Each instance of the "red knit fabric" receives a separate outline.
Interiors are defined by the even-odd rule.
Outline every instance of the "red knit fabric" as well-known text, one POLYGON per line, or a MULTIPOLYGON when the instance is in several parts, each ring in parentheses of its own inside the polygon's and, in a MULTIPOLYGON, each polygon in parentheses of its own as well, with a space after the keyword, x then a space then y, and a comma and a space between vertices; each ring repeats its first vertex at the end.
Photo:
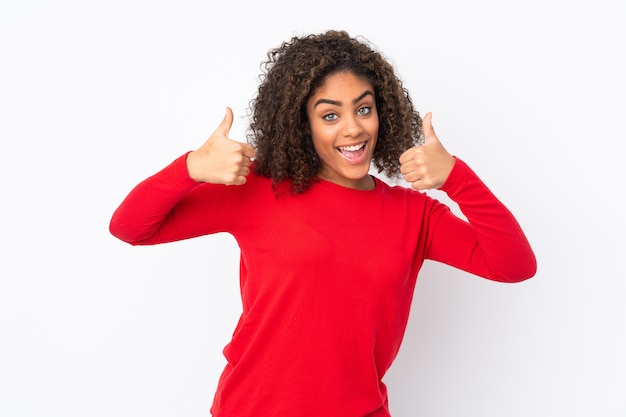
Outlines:
POLYGON ((463 161, 458 159, 443 189, 458 205, 469 222, 454 216, 448 207, 422 193, 376 180, 374 191, 352 190, 321 180, 301 195, 288 194, 288 183, 275 194, 270 180, 251 174, 244 186, 200 185, 188 177, 184 155, 165 168, 136 186, 113 215, 109 229, 115 236, 134 245, 156 244, 220 232, 232 233, 241 248, 240 277, 243 311, 230 343, 223 350, 228 363, 222 374, 211 411, 215 417, 315 416, 336 417, 389 416, 386 387, 381 380, 396 356, 405 331, 418 271, 425 259, 439 261, 488 279, 512 283, 535 275, 535 256, 516 220, 463 161))

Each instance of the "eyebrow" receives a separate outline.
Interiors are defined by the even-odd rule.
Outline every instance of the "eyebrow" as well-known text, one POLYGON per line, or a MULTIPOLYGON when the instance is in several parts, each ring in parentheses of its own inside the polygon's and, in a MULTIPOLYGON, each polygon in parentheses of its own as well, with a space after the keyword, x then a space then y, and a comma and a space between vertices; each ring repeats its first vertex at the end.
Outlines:
MULTIPOLYGON (((313 107, 315 108, 317 105, 325 103, 338 106, 341 106, 342 104, 341 102, 329 99, 318 99, 320 100, 316 101, 313 107)), ((370 90, 366 90, 366 91, 356 98, 352 100, 352 103, 355 104, 361 100, 368 95, 373 96, 373 94, 370 90)))

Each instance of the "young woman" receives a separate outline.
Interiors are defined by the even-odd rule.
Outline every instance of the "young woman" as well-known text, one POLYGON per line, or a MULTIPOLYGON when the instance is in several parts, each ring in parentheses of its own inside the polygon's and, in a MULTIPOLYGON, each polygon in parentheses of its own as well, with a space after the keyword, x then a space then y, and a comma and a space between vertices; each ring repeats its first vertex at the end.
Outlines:
POLYGON ((270 51, 256 98, 251 104, 251 121, 247 144, 228 138, 234 115, 228 107, 223 122, 202 146, 175 159, 170 165, 137 185, 114 213, 110 226, 111 234, 133 245, 157 244, 220 232, 232 233, 241 250, 240 276, 243 313, 224 354, 228 362, 220 379, 211 411, 215 417, 313 416, 338 417, 389 416, 386 387, 382 379, 398 352, 408 320, 414 286, 421 266, 426 259, 445 263, 483 278, 512 283, 532 277, 537 269, 534 254, 516 219, 464 162, 448 153, 433 130, 430 113, 421 118, 390 64, 368 43, 338 30, 295 38, 270 51), (445 191, 459 206, 468 221, 456 217, 447 207, 419 191, 435 188, 445 191), (391 186, 369 172, 373 166, 390 178, 402 175, 412 187, 391 186))

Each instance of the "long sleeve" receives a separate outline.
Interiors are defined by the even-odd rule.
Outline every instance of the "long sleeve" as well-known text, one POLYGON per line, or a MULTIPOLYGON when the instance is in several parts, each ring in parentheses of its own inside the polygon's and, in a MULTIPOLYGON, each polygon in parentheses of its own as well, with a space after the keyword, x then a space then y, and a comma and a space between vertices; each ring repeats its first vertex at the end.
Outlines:
POLYGON ((428 257, 451 265, 483 277, 502 282, 519 282, 535 275, 537 267, 535 255, 523 231, 513 215, 496 197, 470 168, 458 158, 448 179, 441 189, 457 204, 467 220, 460 219, 448 211, 443 214, 436 224, 429 252, 428 257))
POLYGON ((190 178, 186 169, 186 154, 181 156, 157 173, 146 179, 133 188, 113 214, 109 227, 111 233, 121 240, 134 245, 149 245, 191 238, 219 231, 219 226, 215 220, 221 217, 220 211, 222 206, 218 186, 198 183, 190 178))

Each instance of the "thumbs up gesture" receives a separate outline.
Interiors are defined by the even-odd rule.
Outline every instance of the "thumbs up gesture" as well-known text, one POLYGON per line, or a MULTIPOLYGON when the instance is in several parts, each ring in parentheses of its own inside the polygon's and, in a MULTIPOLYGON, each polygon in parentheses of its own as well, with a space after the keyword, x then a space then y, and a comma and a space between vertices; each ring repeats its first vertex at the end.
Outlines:
POLYGON ((424 144, 420 146, 414 147, 404 152, 400 157, 401 166, 400 170, 406 181, 410 183, 412 188, 416 190, 437 189, 441 187, 447 179, 455 163, 455 159, 443 146, 435 134, 432 124, 432 113, 428 113, 424 116, 422 126, 425 138, 424 144))
POLYGON ((256 153, 250 145, 227 138, 233 122, 233 114, 232 109, 227 107, 224 119, 215 131, 201 147, 187 155, 187 167, 189 175, 194 181, 230 185, 243 185, 246 181, 246 177, 250 172, 249 168, 256 153))

